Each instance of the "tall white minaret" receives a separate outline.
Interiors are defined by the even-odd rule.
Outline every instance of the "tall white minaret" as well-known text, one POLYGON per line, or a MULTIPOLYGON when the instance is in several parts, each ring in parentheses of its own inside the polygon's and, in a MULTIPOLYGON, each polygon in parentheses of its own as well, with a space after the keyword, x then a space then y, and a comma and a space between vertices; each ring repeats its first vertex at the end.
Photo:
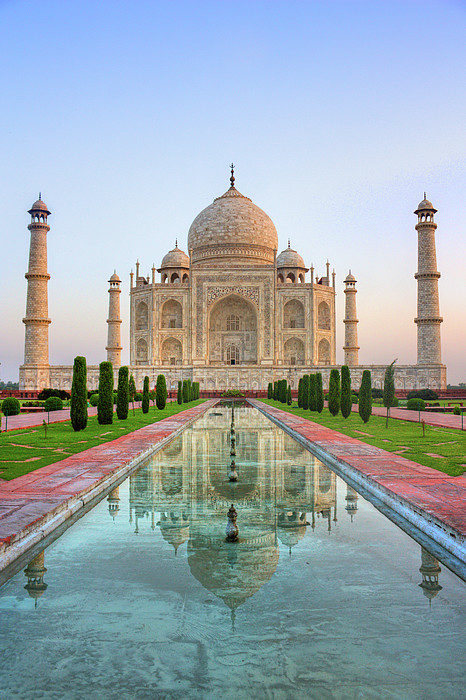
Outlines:
POLYGON ((414 213, 418 215, 418 222, 415 227, 418 232, 418 271, 415 275, 418 285, 417 308, 417 316, 415 320, 417 327, 417 364, 441 364, 441 344, 440 325, 444 319, 440 316, 439 305, 438 282, 440 275, 437 269, 435 238, 435 231, 437 226, 434 222, 434 215, 437 211, 424 193, 424 198, 414 213))
POLYGON ((356 304, 356 280, 350 269, 349 273, 344 281, 345 285, 345 315, 344 319, 345 329, 344 362, 349 367, 359 365, 359 359, 358 350, 359 352, 357 326, 358 322, 356 304))
POLYGON ((107 357, 107 361, 111 362, 114 368, 119 368, 121 364, 121 353, 122 349, 121 342, 121 331, 120 304, 120 297, 121 291, 120 287, 121 281, 115 271, 109 280, 109 310, 107 322, 108 326, 107 357))
POLYGON ((47 218, 50 213, 39 192, 39 198, 32 206, 28 212, 31 216, 31 221, 28 227, 31 235, 30 240, 29 262, 28 271, 25 275, 27 282, 26 316, 22 319, 25 326, 25 340, 24 363, 20 370, 20 377, 26 372, 28 376, 36 386, 32 388, 43 388, 49 386, 49 351, 48 332, 51 321, 48 315, 48 292, 47 287, 50 276, 47 270, 47 234, 50 229, 47 223, 47 218))

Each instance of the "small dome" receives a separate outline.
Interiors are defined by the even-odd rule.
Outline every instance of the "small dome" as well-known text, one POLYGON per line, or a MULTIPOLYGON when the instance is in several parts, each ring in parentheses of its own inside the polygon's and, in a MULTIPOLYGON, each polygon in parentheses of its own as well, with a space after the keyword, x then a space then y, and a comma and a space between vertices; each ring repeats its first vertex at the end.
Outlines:
POLYGON ((109 282, 121 282, 121 281, 118 275, 117 275, 115 271, 111 276, 109 280, 109 282))
POLYGON ((185 252, 178 248, 177 243, 175 248, 168 252, 163 258, 160 269, 169 267, 170 268, 189 268, 189 258, 185 252))
POLYGON ((31 213, 41 211, 47 213, 45 214, 49 214, 52 213, 48 210, 47 206, 43 200, 42 200, 39 195, 39 198, 32 206, 30 210, 28 210, 28 213, 33 214, 31 213))
POLYGON ((349 273, 345 279, 345 282, 356 282, 356 278, 352 274, 350 269, 349 273))
POLYGON ((277 258, 277 268, 299 268, 306 269, 303 258, 294 250, 290 248, 287 248, 280 253, 277 258))
POLYGON ((424 193, 424 198, 419 204, 417 210, 413 213, 417 214, 421 211, 430 211, 437 212, 437 211, 433 206, 431 202, 426 198, 426 193, 424 193))

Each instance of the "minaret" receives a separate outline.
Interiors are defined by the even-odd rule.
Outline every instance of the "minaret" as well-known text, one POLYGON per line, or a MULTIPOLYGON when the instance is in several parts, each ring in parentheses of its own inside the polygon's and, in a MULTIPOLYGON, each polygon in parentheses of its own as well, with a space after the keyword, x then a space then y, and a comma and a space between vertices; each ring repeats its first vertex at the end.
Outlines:
POLYGON ((437 211, 424 193, 424 200, 419 204, 417 209, 414 213, 418 215, 418 222, 415 227, 418 232, 418 271, 415 275, 418 285, 417 317, 414 321, 417 325, 417 364, 441 364, 441 350, 440 325, 443 320, 440 316, 439 307, 438 282, 440 274, 437 270, 435 239, 435 231, 437 226, 434 222, 434 215, 437 211))
POLYGON ((345 328, 344 362, 349 367, 359 365, 359 358, 358 353, 359 349, 358 342, 357 324, 358 324, 356 305, 356 280, 350 270, 348 275, 344 281, 345 285, 345 316, 344 320, 345 328))
POLYGON ((39 192, 39 198, 28 212, 31 216, 31 223, 27 226, 31 233, 28 271, 25 275, 27 282, 27 291, 26 314, 23 320, 25 327, 25 337, 24 370, 33 365, 36 372, 35 381, 39 389, 49 386, 49 358, 48 331, 51 321, 48 317, 48 299, 47 286, 50 276, 47 271, 47 234, 50 229, 47 223, 47 218, 50 213, 39 192))
POLYGON ((121 344, 120 329, 121 320, 120 315, 120 295, 121 291, 120 287, 121 281, 115 271, 109 280, 109 310, 107 322, 108 324, 107 359, 115 368, 119 368, 121 364, 121 354, 122 348, 121 344))

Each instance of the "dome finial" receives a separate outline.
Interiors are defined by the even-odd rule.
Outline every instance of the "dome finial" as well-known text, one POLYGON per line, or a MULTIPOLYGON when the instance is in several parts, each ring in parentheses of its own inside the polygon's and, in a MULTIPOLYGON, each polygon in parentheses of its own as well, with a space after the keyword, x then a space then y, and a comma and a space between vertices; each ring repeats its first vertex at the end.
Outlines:
POLYGON ((426 196, 426 192, 424 190, 424 200, 428 199, 427 198, 426 196))
POLYGON ((288 238, 288 249, 290 249, 290 238, 288 238))
POLYGON ((41 200, 41 192, 39 192, 39 200, 41 200))
POLYGON ((234 174, 234 164, 232 161, 230 168, 231 166, 231 176, 230 178, 231 188, 234 188, 235 179, 234 174))
POLYGON ((176 237, 175 242, 175 248, 178 248, 177 239, 176 237))

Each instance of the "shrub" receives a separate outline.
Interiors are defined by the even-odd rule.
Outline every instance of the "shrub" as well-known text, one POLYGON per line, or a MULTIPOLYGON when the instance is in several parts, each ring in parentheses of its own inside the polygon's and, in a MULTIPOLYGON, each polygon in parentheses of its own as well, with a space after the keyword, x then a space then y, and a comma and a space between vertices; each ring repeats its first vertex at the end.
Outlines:
POLYGON ((396 360, 395 360, 386 368, 384 378, 383 400, 383 404, 387 410, 386 411, 386 427, 388 427, 389 412, 394 400, 395 394, 395 384, 394 379, 395 367, 394 367, 396 360))
POLYGON ((147 414, 149 410, 150 401, 149 400, 149 377, 145 375, 143 384, 142 405, 142 412, 143 414, 147 414))
POLYGON ((180 406, 183 402, 183 388, 182 381, 178 381, 177 398, 177 402, 180 406))
POLYGON ((339 373, 337 369, 332 369, 330 373, 329 387, 328 406, 330 412, 333 416, 337 415, 340 409, 340 377, 339 373))
POLYGON ((134 396, 134 400, 137 401, 142 401, 143 397, 143 394, 140 392, 136 392, 134 396))
POLYGON ((167 394, 166 380, 163 374, 159 374, 157 378, 156 385, 156 405, 159 410, 163 410, 166 406, 167 394))
POLYGON ((200 386, 199 382, 193 382, 193 390, 194 400, 198 400, 200 396, 200 386))
POLYGON ((291 386, 288 386, 287 393, 287 403, 288 405, 292 405, 292 399, 291 386))
POLYGON ((373 399, 383 399, 383 394, 384 396, 383 390, 378 388, 372 388, 371 390, 371 394, 373 399))
POLYGON ((273 385, 273 400, 278 400, 279 391, 278 386, 278 381, 275 381, 273 385))
POLYGON ((87 404, 87 371, 86 358, 82 356, 78 356, 74 359, 72 384, 71 393, 70 418, 72 427, 75 432, 81 431, 86 428, 88 419, 87 404))
POLYGON ((305 411, 309 409, 309 375, 304 375, 302 379, 302 407, 305 411))
POLYGON ((407 410, 424 411, 425 409, 425 401, 421 398, 410 398, 407 402, 407 410))
POLYGON ((422 389, 420 390, 415 390, 408 392, 407 397, 408 400, 412 398, 419 398, 425 401, 433 401, 438 399, 438 394, 434 391, 430 389, 422 389))
POLYGON ((299 379, 298 388, 298 407, 302 408, 302 385, 303 379, 301 378, 299 379))
POLYGON ((45 400, 44 405, 44 410, 48 412, 52 411, 61 410, 63 409, 63 403, 62 399, 56 396, 51 396, 45 400))
POLYGON ((70 394, 64 390, 54 389, 50 388, 42 389, 38 396, 39 400, 43 401, 50 397, 57 397, 65 400, 70 398, 70 394))
POLYGON ((370 370, 363 370, 362 380, 359 392, 359 414, 364 423, 368 423, 372 410, 371 376, 370 370))
POLYGON ((311 374, 309 377, 309 410, 313 411, 317 411, 317 379, 315 374, 311 374))
POLYGON ((5 416, 12 416, 20 414, 21 405, 18 399, 14 397, 9 397, 4 399, 1 405, 2 411, 5 416))
POLYGON ((461 415, 461 410, 460 406, 456 405, 453 410, 453 414, 456 415, 461 415))
POLYGON ((316 408, 317 412, 321 413, 323 409, 324 405, 324 395, 323 388, 322 373, 316 373, 316 408))
POLYGON ((100 363, 99 370, 99 397, 97 418, 100 425, 113 424, 113 367, 111 363, 106 361, 100 363))
POLYGON ((222 397, 243 397, 244 395, 240 390, 234 389, 230 389, 222 393, 222 397))
POLYGON ((279 399, 282 403, 286 403, 287 401, 287 379, 283 379, 279 381, 279 399))
POLYGON ((344 364, 341 369, 341 411, 342 415, 345 419, 348 418, 351 413, 352 404, 351 387, 351 377, 349 367, 344 364))
POLYGON ((358 404, 359 399, 357 395, 353 393, 351 396, 352 405, 353 404, 358 404))
POLYGON ((99 397, 99 393, 95 393, 90 396, 89 401, 90 405, 94 407, 98 406, 99 397))
POLYGON ((273 386, 271 382, 269 383, 268 384, 267 397, 268 399, 272 399, 273 397, 273 386))
POLYGON ((189 380, 183 380, 183 403, 186 403, 190 401, 189 392, 189 380))
POLYGON ((127 419, 129 407, 129 370, 127 366, 120 366, 118 376, 117 401, 117 408, 116 410, 118 419, 123 420, 127 419))

